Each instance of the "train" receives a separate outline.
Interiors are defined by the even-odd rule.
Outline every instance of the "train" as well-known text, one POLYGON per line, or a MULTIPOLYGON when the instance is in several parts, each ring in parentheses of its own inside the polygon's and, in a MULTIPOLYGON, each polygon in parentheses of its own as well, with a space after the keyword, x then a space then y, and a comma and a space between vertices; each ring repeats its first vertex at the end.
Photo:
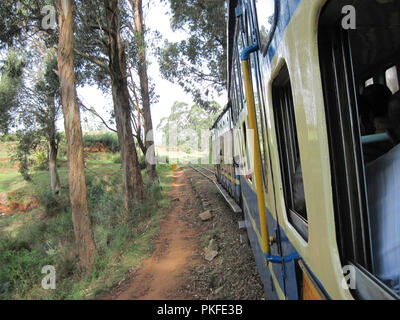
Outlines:
POLYGON ((217 181, 242 209, 245 227, 264 288, 265 298, 269 300, 396 300, 400 298, 400 136, 400 95, 399 91, 400 65, 400 0, 227 0, 227 83, 228 103, 211 128, 213 161, 217 181))

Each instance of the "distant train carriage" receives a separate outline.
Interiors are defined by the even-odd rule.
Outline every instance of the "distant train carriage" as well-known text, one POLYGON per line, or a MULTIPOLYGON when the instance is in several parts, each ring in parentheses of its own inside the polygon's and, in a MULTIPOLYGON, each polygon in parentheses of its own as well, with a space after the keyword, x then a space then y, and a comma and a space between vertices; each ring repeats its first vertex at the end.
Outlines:
POLYGON ((213 152, 217 179, 243 208, 247 230, 267 299, 399 299, 400 289, 400 95, 399 91, 400 51, 400 1, 354 0, 228 0, 228 105, 213 126, 213 152))
POLYGON ((212 142, 213 162, 215 165, 215 170, 217 181, 227 190, 229 195, 239 203, 241 194, 239 181, 236 174, 232 155, 233 145, 232 130, 233 126, 232 121, 232 109, 229 103, 227 106, 217 119, 212 129, 212 142))

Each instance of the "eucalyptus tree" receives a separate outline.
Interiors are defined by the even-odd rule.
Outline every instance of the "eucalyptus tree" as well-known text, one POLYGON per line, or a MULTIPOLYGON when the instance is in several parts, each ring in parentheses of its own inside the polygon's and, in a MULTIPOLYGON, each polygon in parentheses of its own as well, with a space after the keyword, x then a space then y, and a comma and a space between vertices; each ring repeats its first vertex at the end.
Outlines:
POLYGON ((105 91, 111 90, 112 96, 121 157, 124 192, 124 205, 127 211, 132 211, 135 204, 142 200, 144 196, 144 189, 132 127, 132 118, 133 102, 128 87, 128 81, 127 42, 123 40, 121 35, 125 26, 123 19, 125 8, 118 0, 86 0, 76 2, 76 11, 79 18, 77 26, 77 47, 75 51, 81 58, 78 64, 82 75, 88 80, 96 84, 105 91))
POLYGON ((146 167, 147 175, 153 180, 157 179, 157 174, 155 160, 154 139, 153 128, 150 104, 150 97, 149 82, 147 70, 146 43, 145 35, 146 31, 143 16, 143 7, 142 0, 130 0, 131 7, 133 14, 135 27, 134 32, 136 44, 136 57, 138 74, 140 81, 140 87, 145 133, 145 141, 146 157, 149 159, 146 162, 146 167))
POLYGON ((80 261, 81 266, 87 269, 90 268, 94 260, 98 253, 94 240, 91 224, 87 199, 87 193, 84 161, 82 133, 79 110, 76 93, 74 66, 74 37, 73 26, 74 22, 72 12, 73 9, 71 0, 57 0, 58 14, 59 36, 57 60, 64 121, 65 130, 67 141, 69 188, 72 215, 74 230, 80 261))
MULTIPOLYGON (((49 49, 58 42, 57 64, 59 80, 61 101, 64 118, 64 123, 67 140, 69 187, 71 209, 75 235, 81 266, 87 269, 91 266, 97 253, 92 230, 87 201, 87 195, 83 153, 82 132, 78 105, 76 95, 74 65, 74 41, 72 8, 72 0, 22 0, 18 1, 8 0, 3 0, 0 5, 0 48, 13 48, 24 49, 35 41, 41 39, 49 49), (57 32, 55 23, 49 28, 42 22, 48 8, 51 16, 56 18, 54 4, 58 9, 58 23, 59 27, 57 32)), ((54 83, 45 82, 37 83, 34 89, 38 100, 43 99, 48 105, 52 104, 52 93, 47 92, 54 89, 54 83)), ((54 119, 54 113, 50 112, 50 119, 54 119)), ((54 74, 47 75, 54 80, 54 74)), ((54 120, 50 126, 52 131, 54 120)), ((54 152, 49 158, 55 157, 54 152)), ((55 186, 57 181, 53 181, 55 186)))
POLYGON ((6 134, 9 133, 10 128, 14 126, 13 119, 18 108, 19 104, 19 93, 23 83, 23 70, 25 62, 18 54, 15 50, 9 50, 3 64, 0 69, 1 78, 0 79, 0 133, 6 134))
POLYGON ((166 146, 175 147, 171 144, 176 143, 181 147, 183 146, 191 150, 198 148, 199 151, 201 148, 201 140, 203 131, 209 132, 209 129, 217 118, 219 113, 222 109, 218 103, 214 101, 210 102, 211 108, 216 111, 211 112, 196 104, 190 106, 186 103, 176 101, 172 106, 170 116, 162 118, 157 128, 159 130, 163 133, 166 146), (193 145, 192 141, 197 141, 199 145, 193 145), (177 135, 171 138, 171 134, 177 135))
POLYGON ((213 105, 207 102, 213 99, 213 92, 220 94, 226 87, 226 72, 227 67, 226 62, 226 2, 221 0, 189 0, 185 1, 177 0, 161 0, 161 2, 169 2, 172 16, 171 21, 171 26, 174 31, 181 30, 187 34, 187 38, 179 42, 172 42, 165 40, 164 47, 159 49, 158 54, 161 74, 166 79, 172 82, 179 84, 186 92, 191 93, 196 103, 208 109, 213 105))
POLYGON ((19 171, 26 180, 32 179, 29 173, 28 156, 35 150, 41 146, 44 138, 47 144, 48 165, 50 177, 50 186, 54 194, 58 194, 61 188, 59 175, 57 169, 57 163, 58 147, 60 139, 60 135, 57 131, 56 124, 61 112, 60 107, 59 82, 58 75, 54 72, 57 68, 56 49, 48 49, 41 47, 35 53, 33 47, 27 62, 24 74, 24 84, 20 90, 19 101, 21 107, 18 113, 18 116, 21 126, 18 130, 18 143, 17 152, 15 157, 19 162, 20 166, 19 171))

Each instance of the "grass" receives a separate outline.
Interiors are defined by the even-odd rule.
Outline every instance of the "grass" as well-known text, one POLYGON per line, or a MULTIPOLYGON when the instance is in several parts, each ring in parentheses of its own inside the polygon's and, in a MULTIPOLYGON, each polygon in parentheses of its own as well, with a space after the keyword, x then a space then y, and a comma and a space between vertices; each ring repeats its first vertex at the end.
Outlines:
POLYGON ((0 193, 7 193, 9 201, 21 201, 26 198, 38 198, 40 207, 18 215, 0 217, 0 299, 90 299, 118 283, 131 268, 138 267, 143 259, 151 254, 154 248, 152 238, 159 232, 160 222, 164 211, 169 205, 169 200, 165 193, 170 189, 172 173, 169 165, 159 165, 157 169, 161 180, 161 187, 147 182, 145 187, 148 199, 137 205, 134 211, 127 215, 123 214, 122 202, 121 165, 111 161, 114 155, 110 154, 98 154, 87 160, 86 176, 87 180, 88 200, 94 236, 99 253, 91 272, 84 272, 79 268, 74 239, 74 235, 68 196, 68 184, 67 169, 65 163, 59 170, 62 187, 60 196, 56 198, 49 191, 49 176, 47 171, 37 171, 33 173, 33 181, 29 183, 23 181, 16 169, 8 168, 0 171, 0 193), (40 286, 44 275, 41 271, 44 265, 53 265, 56 270, 56 290, 45 290, 40 286))
POLYGON ((11 147, 16 143, 14 142, 0 142, 0 159, 8 158, 9 156, 10 151, 10 147, 11 147))
POLYGON ((155 151, 156 149, 156 156, 159 161, 165 163, 186 165, 187 164, 201 164, 202 161, 209 163, 210 162, 209 155, 208 151, 200 151, 194 150, 190 152, 185 152, 185 150, 177 149, 173 149, 169 150, 167 147, 156 146, 155 151))

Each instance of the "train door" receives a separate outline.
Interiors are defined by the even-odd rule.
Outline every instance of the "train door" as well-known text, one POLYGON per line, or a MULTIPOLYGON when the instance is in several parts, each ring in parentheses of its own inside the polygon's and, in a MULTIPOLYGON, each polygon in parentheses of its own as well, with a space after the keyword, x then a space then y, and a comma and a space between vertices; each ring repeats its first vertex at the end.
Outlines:
MULTIPOLYGON (((249 61, 255 109, 255 113, 257 125, 255 141, 259 146, 259 152, 258 156, 262 167, 262 182, 265 202, 263 214, 266 215, 269 239, 268 238, 270 253, 270 257, 274 257, 272 260, 282 261, 283 257, 285 253, 282 246, 282 237, 277 214, 275 208, 275 198, 272 175, 267 138, 265 107, 265 94, 263 90, 262 78, 260 70, 259 50, 250 54, 249 61)), ((270 27, 270 19, 268 19, 274 12, 275 1, 271 0, 269 1, 249 1, 244 19, 244 23, 249 41, 248 45, 258 43, 261 49, 266 38, 261 35, 267 34, 270 27)), ((288 272, 284 263, 270 263, 271 279, 270 283, 273 283, 273 279, 279 284, 279 289, 272 287, 275 292, 280 291, 281 298, 286 297, 293 299, 297 299, 297 290, 288 290, 287 278, 288 272), (293 291, 296 294, 288 294, 293 291)), ((296 287, 296 281, 290 285, 296 287)), ((290 277, 292 282, 294 277, 290 277)))
MULTIPOLYGON (((280 154, 281 159, 286 160, 286 166, 281 168, 285 172, 282 172, 284 178, 291 177, 290 181, 284 180, 285 203, 288 210, 288 216, 291 223, 306 240, 308 232, 307 216, 301 170, 301 166, 295 121, 293 110, 293 101, 291 94, 289 75, 282 69, 279 86, 276 80, 272 87, 273 91, 272 98, 274 115, 278 109, 284 111, 281 118, 277 120, 284 130, 281 143, 284 153, 280 154)), ((285 299, 299 299, 297 269, 295 260, 298 256, 296 250, 288 240, 279 223, 276 205, 276 198, 272 168, 270 160, 269 144, 265 144, 260 156, 263 164, 265 174, 264 178, 269 235, 272 240, 270 244, 271 256, 282 257, 272 264, 272 268, 285 299)), ((279 19, 274 16, 279 14, 279 2, 274 0, 266 1, 253 0, 252 5, 253 23, 251 33, 259 43, 260 51, 250 56, 251 63, 254 82, 259 94, 259 114, 257 121, 261 126, 260 131, 264 133, 262 139, 266 139, 268 131, 264 129, 266 124, 265 105, 266 97, 262 83, 261 69, 259 60, 268 40, 268 34, 274 19, 279 19)), ((275 174, 275 180, 279 177, 275 174)))

